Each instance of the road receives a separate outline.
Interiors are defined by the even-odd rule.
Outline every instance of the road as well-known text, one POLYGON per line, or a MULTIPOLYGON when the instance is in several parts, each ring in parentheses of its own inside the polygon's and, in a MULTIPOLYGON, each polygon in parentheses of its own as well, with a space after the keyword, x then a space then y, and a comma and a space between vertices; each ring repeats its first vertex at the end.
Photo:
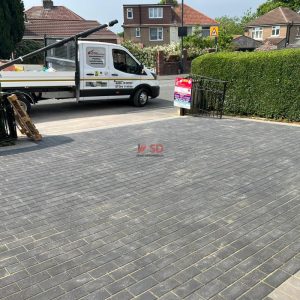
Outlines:
POLYGON ((43 136, 50 136, 86 132, 99 129, 123 126, 168 119, 177 117, 177 111, 173 104, 174 76, 167 79, 160 80, 161 93, 158 99, 151 99, 145 107, 141 108, 134 107, 129 100, 118 100, 96 101, 77 103, 75 99, 61 100, 50 100, 42 101, 32 108, 31 116, 36 126, 43 136))
POLYGON ((173 102, 174 79, 169 80, 160 80, 161 92, 160 97, 156 99, 150 100, 147 106, 143 108, 137 108, 133 106, 129 100, 118 100, 98 101, 94 101, 82 103, 77 103, 74 99, 62 100, 48 100, 40 102, 32 108, 31 116, 36 124, 41 124, 41 123, 58 121, 75 119, 76 118, 85 118, 105 116, 112 116, 121 115, 139 112, 150 112, 154 110, 159 110, 169 108, 173 108, 173 102))

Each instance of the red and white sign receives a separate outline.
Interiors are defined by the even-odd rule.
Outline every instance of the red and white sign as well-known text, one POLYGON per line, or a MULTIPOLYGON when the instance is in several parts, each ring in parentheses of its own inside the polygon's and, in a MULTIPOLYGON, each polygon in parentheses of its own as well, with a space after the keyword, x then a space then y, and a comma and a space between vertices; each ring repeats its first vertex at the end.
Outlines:
POLYGON ((174 101, 174 106, 183 108, 187 109, 191 109, 192 101, 192 79, 190 78, 176 78, 175 82, 174 101))

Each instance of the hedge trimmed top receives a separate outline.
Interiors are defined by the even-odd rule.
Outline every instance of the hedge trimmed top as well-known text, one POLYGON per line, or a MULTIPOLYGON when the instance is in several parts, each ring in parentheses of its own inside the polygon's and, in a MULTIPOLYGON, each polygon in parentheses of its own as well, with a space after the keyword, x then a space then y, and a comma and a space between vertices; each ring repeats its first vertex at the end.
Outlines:
POLYGON ((253 115, 263 117, 279 119, 287 119, 291 121, 300 121, 300 49, 288 49, 264 52, 252 52, 216 53, 206 54, 195 59, 192 63, 192 73, 199 75, 206 76, 229 81, 228 88, 225 104, 225 112, 230 113, 244 115, 253 115))

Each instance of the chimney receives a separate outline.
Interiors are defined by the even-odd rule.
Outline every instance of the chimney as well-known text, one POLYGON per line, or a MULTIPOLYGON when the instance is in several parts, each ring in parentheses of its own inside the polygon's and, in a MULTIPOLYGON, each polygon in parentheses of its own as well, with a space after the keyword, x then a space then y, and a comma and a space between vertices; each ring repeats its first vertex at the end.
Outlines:
POLYGON ((49 9, 53 8, 54 4, 53 6, 53 1, 51 0, 43 0, 43 8, 45 9, 49 9))

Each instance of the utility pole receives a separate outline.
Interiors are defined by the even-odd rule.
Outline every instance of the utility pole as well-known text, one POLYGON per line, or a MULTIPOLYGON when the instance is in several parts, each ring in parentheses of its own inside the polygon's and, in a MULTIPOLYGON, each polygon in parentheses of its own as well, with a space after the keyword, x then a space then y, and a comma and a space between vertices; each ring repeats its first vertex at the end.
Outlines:
MULTIPOLYGON (((183 75, 184 71, 184 64, 183 53, 184 41, 184 37, 182 33, 181 40, 181 72, 183 75)), ((183 31, 184 23, 184 0, 182 0, 181 13, 181 20, 182 24, 181 25, 183 31)))

